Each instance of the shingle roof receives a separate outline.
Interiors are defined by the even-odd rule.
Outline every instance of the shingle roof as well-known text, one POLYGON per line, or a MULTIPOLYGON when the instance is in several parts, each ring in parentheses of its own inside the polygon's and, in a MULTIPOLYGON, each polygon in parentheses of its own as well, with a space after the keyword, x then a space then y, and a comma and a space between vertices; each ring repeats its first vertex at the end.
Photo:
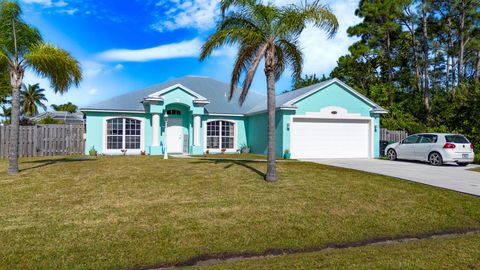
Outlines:
POLYGON ((244 114, 260 102, 266 99, 266 96, 254 91, 249 92, 242 107, 238 102, 238 98, 241 90, 237 89, 231 101, 228 101, 229 84, 205 77, 186 76, 181 78, 175 79, 146 88, 115 97, 83 108, 81 110, 90 110, 94 109, 103 110, 132 111, 144 111, 144 107, 142 103, 143 99, 149 95, 176 84, 180 84, 205 97, 211 102, 205 106, 206 111, 211 114, 213 113, 232 114, 244 114))
POLYGON ((50 116, 53 120, 60 120, 64 122, 66 124, 82 124, 83 122, 83 113, 79 112, 72 113, 64 111, 47 111, 49 112, 44 112, 36 115, 30 118, 31 121, 37 122, 42 120, 45 118, 50 116))
MULTIPOLYGON (((266 111, 267 107, 267 103, 266 96, 254 91, 250 91, 242 107, 238 102, 238 98, 241 90, 237 88, 232 99, 229 103, 227 96, 229 91, 229 84, 206 77, 186 76, 187 77, 178 78, 143 89, 132 92, 103 101, 81 109, 83 111, 93 110, 116 111, 144 111, 144 107, 141 102, 149 95, 179 83, 180 84, 205 97, 211 102, 204 107, 209 114, 251 114, 266 111)), ((276 108, 289 107, 295 108, 292 102, 299 98, 324 87, 334 82, 339 83, 363 100, 371 105, 374 110, 386 112, 384 109, 356 91, 337 79, 333 79, 285 93, 276 96, 276 108)))

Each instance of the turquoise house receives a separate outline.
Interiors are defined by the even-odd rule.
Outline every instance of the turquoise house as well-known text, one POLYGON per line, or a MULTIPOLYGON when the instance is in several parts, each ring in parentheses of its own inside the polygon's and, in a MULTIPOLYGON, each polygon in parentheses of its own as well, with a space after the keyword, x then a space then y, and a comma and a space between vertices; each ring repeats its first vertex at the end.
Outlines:
MULTIPOLYGON (((120 154, 136 154, 161 155, 167 153, 199 154, 206 153, 234 153, 247 145, 252 153, 265 154, 267 150, 267 96, 251 90, 242 106, 237 102, 240 91, 236 91, 232 101, 228 101, 229 84, 205 77, 188 76, 168 81, 145 89, 131 92, 81 109, 86 118, 86 153, 93 147, 101 154, 111 155, 120 154)), ((276 96, 276 155, 281 156, 285 150, 290 150, 292 158, 374 158, 379 156, 380 115, 388 112, 338 79, 333 79, 276 96)))

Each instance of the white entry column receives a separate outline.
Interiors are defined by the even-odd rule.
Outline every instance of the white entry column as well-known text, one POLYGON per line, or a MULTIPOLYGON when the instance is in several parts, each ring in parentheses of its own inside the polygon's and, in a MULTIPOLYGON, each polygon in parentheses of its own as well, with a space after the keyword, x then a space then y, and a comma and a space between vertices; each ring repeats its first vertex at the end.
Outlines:
POLYGON ((194 146, 200 146, 200 132, 201 118, 199 115, 195 115, 194 118, 193 132, 194 146))
POLYGON ((160 116, 158 113, 154 113, 152 116, 152 146, 159 146, 160 136, 160 116))

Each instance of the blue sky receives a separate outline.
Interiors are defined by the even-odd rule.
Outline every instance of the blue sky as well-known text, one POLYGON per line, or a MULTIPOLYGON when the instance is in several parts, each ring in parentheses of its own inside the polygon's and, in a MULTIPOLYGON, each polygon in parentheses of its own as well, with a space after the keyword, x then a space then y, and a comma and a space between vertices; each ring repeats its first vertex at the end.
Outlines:
MULTIPOLYGON (((39 29, 45 40, 66 49, 81 63, 84 74, 84 79, 79 87, 70 89, 68 93, 63 95, 54 94, 49 87, 48 80, 36 77, 30 70, 25 77, 25 83, 38 83, 47 90, 48 104, 57 104, 69 102, 82 106, 130 91, 149 86, 173 78, 189 75, 207 76, 228 82, 235 53, 234 48, 225 48, 218 50, 210 59, 199 63, 198 55, 201 44, 213 30, 219 18, 218 0, 119 0, 19 0, 24 12, 24 19, 39 29)), ((315 28, 307 28, 300 38, 305 60, 304 73, 329 74, 339 56, 346 54, 349 46, 356 40, 348 37, 345 31, 350 26, 357 23, 361 20, 353 15, 358 4, 358 0, 325 1, 332 9, 339 19, 340 25, 339 33, 332 40, 327 40, 325 34, 315 28)), ((254 91, 265 92, 265 79, 260 68, 252 87, 254 91)), ((288 70, 277 84, 277 92, 281 92, 289 88, 292 82, 288 70)), ((277 0, 276 3, 281 5, 300 1, 277 0)))

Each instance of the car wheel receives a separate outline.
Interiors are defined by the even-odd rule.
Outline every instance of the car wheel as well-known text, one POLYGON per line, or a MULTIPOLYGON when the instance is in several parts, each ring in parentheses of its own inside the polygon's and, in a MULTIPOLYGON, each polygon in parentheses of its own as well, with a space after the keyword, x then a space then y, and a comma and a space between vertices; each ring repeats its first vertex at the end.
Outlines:
POLYGON ((434 166, 439 166, 443 165, 443 160, 442 156, 438 153, 436 152, 434 152, 429 155, 429 163, 434 166))
POLYGON ((388 159, 393 161, 396 160, 397 160, 397 155, 395 150, 393 149, 389 149, 387 152, 387 157, 388 159))
POLYGON ((467 163, 457 163, 458 166, 466 166, 469 164, 467 163))

